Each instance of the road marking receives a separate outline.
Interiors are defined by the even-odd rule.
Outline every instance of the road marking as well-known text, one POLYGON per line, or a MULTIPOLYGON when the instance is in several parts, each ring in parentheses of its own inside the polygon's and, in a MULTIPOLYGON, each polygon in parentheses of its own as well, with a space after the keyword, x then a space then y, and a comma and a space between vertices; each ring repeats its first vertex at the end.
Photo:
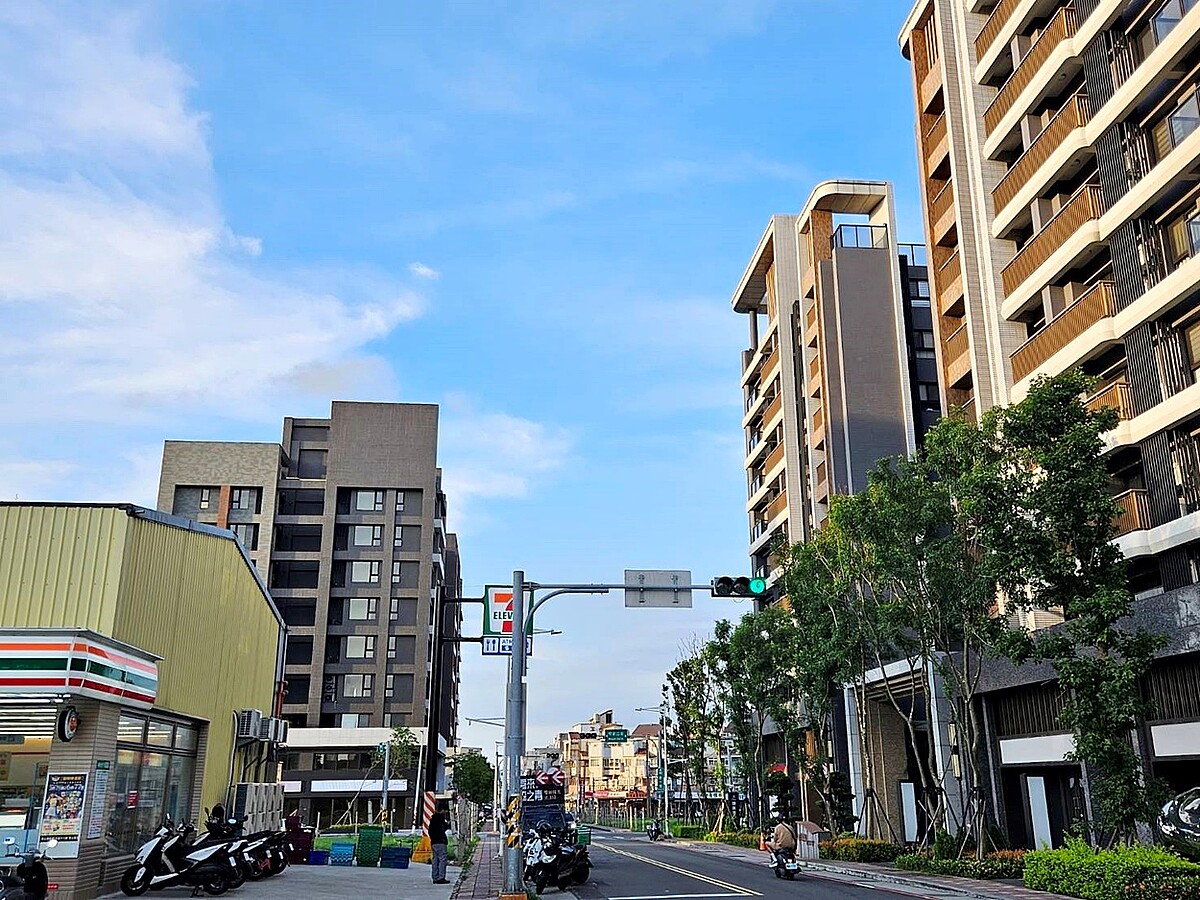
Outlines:
POLYGON ((734 896, 762 896, 762 894, 744 887, 719 880, 713 877, 694 872, 653 859, 626 851, 603 845, 599 845, 608 852, 623 856, 679 874, 683 875, 714 886, 723 888, 732 892, 734 896))
POLYGON ((642 895, 630 897, 623 897, 609 898, 609 900, 687 900, 687 898, 725 898, 739 896, 743 896, 738 894, 720 893, 722 894, 674 894, 642 895))

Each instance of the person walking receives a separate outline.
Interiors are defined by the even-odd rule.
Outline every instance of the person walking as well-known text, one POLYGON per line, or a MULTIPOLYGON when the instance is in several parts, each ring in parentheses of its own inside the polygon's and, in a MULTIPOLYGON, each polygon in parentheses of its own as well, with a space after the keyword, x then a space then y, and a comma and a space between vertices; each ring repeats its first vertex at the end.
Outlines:
POLYGON ((432 878, 434 884, 449 884, 446 877, 448 860, 448 836, 451 832, 449 814, 449 805, 447 800, 439 800, 429 824, 429 834, 432 851, 432 878))

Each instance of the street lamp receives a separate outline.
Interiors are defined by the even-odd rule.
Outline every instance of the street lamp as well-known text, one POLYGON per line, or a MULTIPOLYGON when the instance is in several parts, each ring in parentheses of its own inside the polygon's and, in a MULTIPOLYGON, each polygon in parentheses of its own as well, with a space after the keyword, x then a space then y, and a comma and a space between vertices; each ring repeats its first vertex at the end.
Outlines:
POLYGON ((660 729, 658 737, 659 773, 662 794, 660 811, 662 815, 664 832, 669 836, 669 807, 667 793, 667 781, 665 748, 666 732, 666 714, 669 706, 666 694, 666 686, 663 685, 663 698, 658 706, 650 707, 635 708, 635 711, 657 711, 660 715, 660 729))

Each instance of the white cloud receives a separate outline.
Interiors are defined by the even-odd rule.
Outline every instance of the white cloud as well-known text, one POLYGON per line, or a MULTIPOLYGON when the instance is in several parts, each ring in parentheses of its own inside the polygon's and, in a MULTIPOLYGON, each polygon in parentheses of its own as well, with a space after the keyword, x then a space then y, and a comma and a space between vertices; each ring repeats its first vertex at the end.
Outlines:
POLYGON ((436 280, 440 278, 440 272, 437 270, 418 261, 411 263, 408 267, 409 271, 417 277, 427 280, 436 280))
POLYGON ((573 443, 572 437, 566 430, 507 414, 479 412, 463 397, 452 397, 443 409, 439 432, 439 454, 444 473, 445 489, 454 504, 453 516, 457 532, 469 531, 478 525, 479 516, 475 501, 526 497, 534 477, 546 477, 567 463, 573 443))
MULTIPOLYGON (((373 385, 378 392, 395 390, 390 367, 366 348, 422 312, 423 299, 396 279, 371 272, 332 267, 298 270, 277 267, 264 257, 262 238, 238 234, 220 210, 207 141, 207 120, 188 100, 192 77, 152 39, 138 15, 105 7, 23 4, 0 4, 0 209, 0 318, 0 362, 5 388, 0 411, 17 425, 90 421, 172 427, 186 415, 273 420, 288 400, 373 385)), ((75 471, 69 463, 33 459, 32 447, 14 447, 0 475, 0 492, 16 481, 36 487, 75 471)))

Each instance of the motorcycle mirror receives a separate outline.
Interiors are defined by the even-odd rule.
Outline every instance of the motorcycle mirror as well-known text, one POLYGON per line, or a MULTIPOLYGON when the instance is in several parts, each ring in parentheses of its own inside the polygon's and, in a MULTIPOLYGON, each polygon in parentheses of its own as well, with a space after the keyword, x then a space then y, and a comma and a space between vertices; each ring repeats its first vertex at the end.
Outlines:
POLYGON ((14 838, 10 836, 5 838, 3 842, 5 845, 14 845, 16 842, 14 838))

